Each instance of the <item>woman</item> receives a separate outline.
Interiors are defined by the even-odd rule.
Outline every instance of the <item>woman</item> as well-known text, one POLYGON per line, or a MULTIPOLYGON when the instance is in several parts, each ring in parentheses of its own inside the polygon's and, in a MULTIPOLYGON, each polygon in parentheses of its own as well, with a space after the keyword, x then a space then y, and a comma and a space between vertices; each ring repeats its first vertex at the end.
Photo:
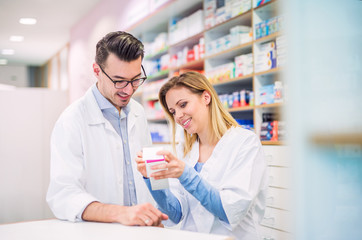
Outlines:
POLYGON ((196 72, 187 72, 171 79, 160 89, 159 96, 160 102, 163 108, 171 122, 173 130, 173 145, 175 150, 175 122, 184 128, 184 142, 179 143, 176 151, 177 157, 167 151, 157 152, 165 156, 166 163, 157 165, 152 169, 167 169, 150 175, 156 179, 169 178, 176 183, 171 184, 170 190, 163 190, 151 191, 150 182, 146 177, 145 164, 140 153, 136 160, 138 169, 142 173, 149 188, 161 211, 167 214, 172 222, 178 223, 182 220, 181 229, 209 233, 228 235, 234 236, 238 239, 260 239, 259 223, 263 216, 265 204, 265 193, 267 186, 266 167, 260 142, 258 138, 252 131, 241 128, 227 111, 223 107, 216 92, 208 81, 203 75, 196 72))

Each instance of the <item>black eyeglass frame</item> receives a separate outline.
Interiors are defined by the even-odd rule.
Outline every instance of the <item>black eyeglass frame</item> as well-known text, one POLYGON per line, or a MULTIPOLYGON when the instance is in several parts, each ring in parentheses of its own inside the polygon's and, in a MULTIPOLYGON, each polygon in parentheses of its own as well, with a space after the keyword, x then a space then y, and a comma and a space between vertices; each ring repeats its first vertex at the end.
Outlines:
POLYGON ((111 81, 114 83, 114 87, 117 89, 122 89, 128 86, 129 83, 131 83, 132 87, 135 88, 140 86, 146 81, 147 77, 146 73, 144 69, 143 65, 141 65, 142 70, 144 75, 144 77, 137 78, 133 80, 129 81, 125 80, 116 81, 111 78, 102 68, 100 65, 99 66, 101 70, 109 79, 111 81), (126 85, 122 87, 117 87, 117 83, 123 83, 126 82, 126 85), (142 81, 136 87, 133 83, 137 81, 142 81))

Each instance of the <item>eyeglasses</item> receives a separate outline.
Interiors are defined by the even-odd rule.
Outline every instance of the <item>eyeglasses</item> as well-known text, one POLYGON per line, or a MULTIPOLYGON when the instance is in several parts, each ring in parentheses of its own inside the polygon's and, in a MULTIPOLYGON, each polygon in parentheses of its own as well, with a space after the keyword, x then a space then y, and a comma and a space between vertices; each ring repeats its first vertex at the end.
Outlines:
POLYGON ((106 72, 105 74, 105 72, 99 64, 99 66, 100 68, 105 75, 114 83, 114 87, 118 89, 120 89, 125 88, 130 82, 133 88, 138 87, 143 84, 147 77, 146 73, 142 65, 141 66, 143 73, 144 77, 137 78, 133 80, 129 81, 125 80, 117 81, 112 80, 106 72))

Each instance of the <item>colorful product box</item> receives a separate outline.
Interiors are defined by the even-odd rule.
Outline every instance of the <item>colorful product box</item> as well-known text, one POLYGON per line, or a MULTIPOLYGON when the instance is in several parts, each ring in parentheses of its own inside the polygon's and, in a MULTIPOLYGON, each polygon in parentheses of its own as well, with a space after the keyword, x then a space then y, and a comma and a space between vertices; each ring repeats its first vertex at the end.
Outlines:
POLYGON ((259 100, 258 105, 270 104, 274 103, 274 85, 272 84, 270 85, 266 85, 259 88, 259 100))

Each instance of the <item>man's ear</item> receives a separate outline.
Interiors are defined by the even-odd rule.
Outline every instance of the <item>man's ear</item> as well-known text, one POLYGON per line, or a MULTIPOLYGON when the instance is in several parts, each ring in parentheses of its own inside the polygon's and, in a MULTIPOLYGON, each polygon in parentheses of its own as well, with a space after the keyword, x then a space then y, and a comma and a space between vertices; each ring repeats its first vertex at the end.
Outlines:
POLYGON ((202 95, 203 100, 205 101, 206 105, 210 105, 209 104, 211 101, 211 94, 206 90, 205 89, 202 95))
POLYGON ((97 63, 93 63, 93 71, 95 76, 98 77, 99 77, 100 68, 98 64, 97 63))

